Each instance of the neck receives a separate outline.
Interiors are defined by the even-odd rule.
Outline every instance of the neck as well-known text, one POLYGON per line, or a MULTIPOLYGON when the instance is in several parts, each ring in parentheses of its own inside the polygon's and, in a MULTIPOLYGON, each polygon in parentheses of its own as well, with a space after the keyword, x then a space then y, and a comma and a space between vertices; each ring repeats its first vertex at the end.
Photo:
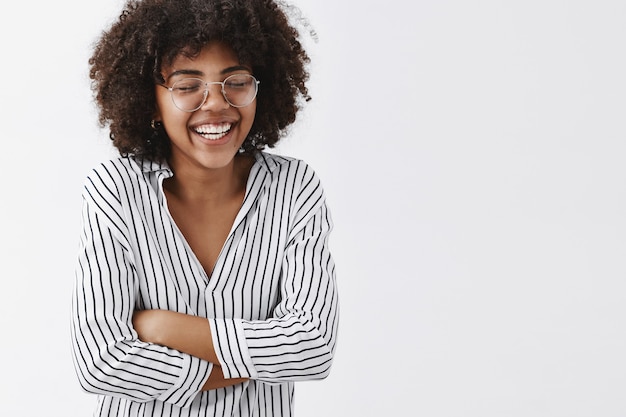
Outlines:
POLYGON ((174 161, 170 161, 170 166, 174 172, 174 176, 164 181, 164 188, 167 193, 181 201, 190 203, 219 204, 242 194, 245 190, 248 176, 253 160, 248 157, 238 155, 226 167, 211 169, 195 167, 188 164, 178 164, 174 161))

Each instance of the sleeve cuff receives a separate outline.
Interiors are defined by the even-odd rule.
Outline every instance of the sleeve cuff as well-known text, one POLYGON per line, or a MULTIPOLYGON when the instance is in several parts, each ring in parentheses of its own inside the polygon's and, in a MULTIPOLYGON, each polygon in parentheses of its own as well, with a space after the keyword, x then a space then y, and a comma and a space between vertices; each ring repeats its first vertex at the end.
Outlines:
POLYGON ((225 378, 244 378, 255 379, 257 374, 249 352, 248 345, 245 337, 245 333, 241 319, 218 319, 210 318, 209 320, 214 348, 225 378))
POLYGON ((189 407, 196 396, 200 393, 212 370, 213 365, 209 362, 203 360, 190 355, 183 354, 183 362, 180 376, 177 382, 169 389, 160 395, 157 400, 164 402, 183 408, 189 407))

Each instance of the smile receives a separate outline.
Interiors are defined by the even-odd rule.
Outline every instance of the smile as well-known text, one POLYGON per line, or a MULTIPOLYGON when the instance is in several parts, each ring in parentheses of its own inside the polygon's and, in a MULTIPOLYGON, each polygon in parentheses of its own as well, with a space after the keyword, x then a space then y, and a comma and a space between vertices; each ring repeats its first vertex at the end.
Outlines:
POLYGON ((199 126, 193 129, 195 132, 200 135, 204 138, 210 140, 218 140, 227 135, 230 131, 233 125, 232 123, 221 123, 219 124, 207 124, 199 126))

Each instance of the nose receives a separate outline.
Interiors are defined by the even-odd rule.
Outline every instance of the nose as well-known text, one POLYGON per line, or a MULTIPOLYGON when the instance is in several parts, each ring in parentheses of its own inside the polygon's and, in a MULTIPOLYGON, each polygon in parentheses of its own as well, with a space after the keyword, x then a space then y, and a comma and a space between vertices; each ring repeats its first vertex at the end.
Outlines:
POLYGON ((204 102, 200 108, 201 110, 210 111, 217 111, 226 109, 231 106, 226 100, 223 94, 222 89, 222 84, 219 82, 208 82, 207 85, 207 95, 204 102))

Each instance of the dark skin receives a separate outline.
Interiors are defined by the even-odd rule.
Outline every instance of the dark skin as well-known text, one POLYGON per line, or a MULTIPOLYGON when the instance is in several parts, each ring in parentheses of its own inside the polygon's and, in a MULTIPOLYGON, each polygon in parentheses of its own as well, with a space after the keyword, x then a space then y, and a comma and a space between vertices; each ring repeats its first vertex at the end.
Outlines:
POLYGON ((232 185, 225 187, 223 195, 204 193, 197 197, 193 195, 193 191, 189 189, 174 177, 164 181, 164 189, 167 199, 169 211, 178 227, 184 236, 209 277, 210 277, 218 257, 244 199, 246 182, 253 161, 252 157, 242 157, 239 172, 232 185))

